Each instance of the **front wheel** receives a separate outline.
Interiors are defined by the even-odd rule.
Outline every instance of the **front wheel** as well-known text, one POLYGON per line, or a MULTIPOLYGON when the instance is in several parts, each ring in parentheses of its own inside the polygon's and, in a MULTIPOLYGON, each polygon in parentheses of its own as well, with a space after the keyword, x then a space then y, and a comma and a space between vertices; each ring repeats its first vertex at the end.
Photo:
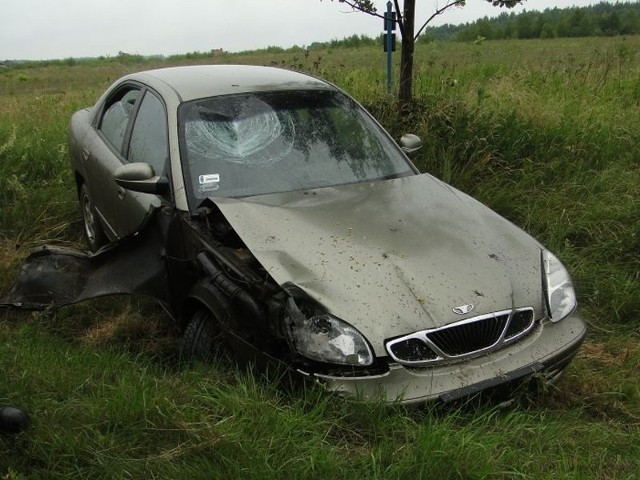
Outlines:
POLYGON ((93 204, 87 188, 85 184, 83 184, 80 189, 80 202, 83 219, 85 236, 88 246, 91 251, 96 251, 102 246, 107 243, 107 239, 97 218, 93 204))
POLYGON ((183 335, 182 343, 180 353, 181 358, 186 361, 201 360, 212 360, 223 351, 222 333, 214 317, 209 310, 203 308, 199 310, 192 316, 187 325, 183 335))

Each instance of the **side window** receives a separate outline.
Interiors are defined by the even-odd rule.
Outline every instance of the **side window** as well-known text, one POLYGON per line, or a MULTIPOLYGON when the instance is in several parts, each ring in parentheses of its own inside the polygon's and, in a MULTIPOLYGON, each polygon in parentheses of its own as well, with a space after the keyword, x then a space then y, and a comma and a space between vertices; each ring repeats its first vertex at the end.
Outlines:
POLYGON ((144 162, 150 164, 154 169, 157 175, 164 175, 168 156, 168 138, 166 113, 162 103, 153 93, 147 92, 144 96, 138 113, 136 117, 130 141, 128 159, 131 162, 144 162))
POLYGON ((140 93, 139 89, 125 89, 111 99, 104 111, 99 128, 107 139, 118 152, 122 152, 122 148, 127 126, 130 118, 133 112, 136 101, 140 93))

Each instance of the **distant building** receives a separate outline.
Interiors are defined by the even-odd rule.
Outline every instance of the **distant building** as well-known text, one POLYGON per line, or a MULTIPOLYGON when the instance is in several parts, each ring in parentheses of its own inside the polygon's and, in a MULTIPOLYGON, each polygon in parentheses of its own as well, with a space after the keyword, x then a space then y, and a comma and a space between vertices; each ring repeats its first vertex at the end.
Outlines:
POLYGON ((219 49, 212 49, 211 52, 211 56, 219 56, 225 53, 223 49, 221 48, 217 48, 219 49))

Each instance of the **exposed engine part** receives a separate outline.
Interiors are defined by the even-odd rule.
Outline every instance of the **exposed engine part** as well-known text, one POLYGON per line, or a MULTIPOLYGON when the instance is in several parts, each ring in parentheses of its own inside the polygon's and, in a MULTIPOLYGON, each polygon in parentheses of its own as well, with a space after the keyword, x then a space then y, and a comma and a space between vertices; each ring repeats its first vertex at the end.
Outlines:
POLYGON ((259 320, 264 320, 264 314, 261 307, 247 291, 237 285, 225 275, 221 269, 213 262, 205 252, 200 252, 197 256, 198 260, 214 285, 218 288, 233 301, 237 301, 245 313, 259 320))

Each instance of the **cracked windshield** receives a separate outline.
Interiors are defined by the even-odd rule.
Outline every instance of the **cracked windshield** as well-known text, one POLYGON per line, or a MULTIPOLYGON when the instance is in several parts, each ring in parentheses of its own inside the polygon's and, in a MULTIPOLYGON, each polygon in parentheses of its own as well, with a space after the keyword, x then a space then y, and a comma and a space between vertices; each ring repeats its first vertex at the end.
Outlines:
POLYGON ((413 171, 402 155, 382 131, 357 104, 344 95, 330 91, 288 91, 224 96, 187 103, 180 110, 181 132, 181 147, 185 177, 191 184, 190 198, 202 199, 209 197, 239 197, 361 182, 411 175, 413 171))

